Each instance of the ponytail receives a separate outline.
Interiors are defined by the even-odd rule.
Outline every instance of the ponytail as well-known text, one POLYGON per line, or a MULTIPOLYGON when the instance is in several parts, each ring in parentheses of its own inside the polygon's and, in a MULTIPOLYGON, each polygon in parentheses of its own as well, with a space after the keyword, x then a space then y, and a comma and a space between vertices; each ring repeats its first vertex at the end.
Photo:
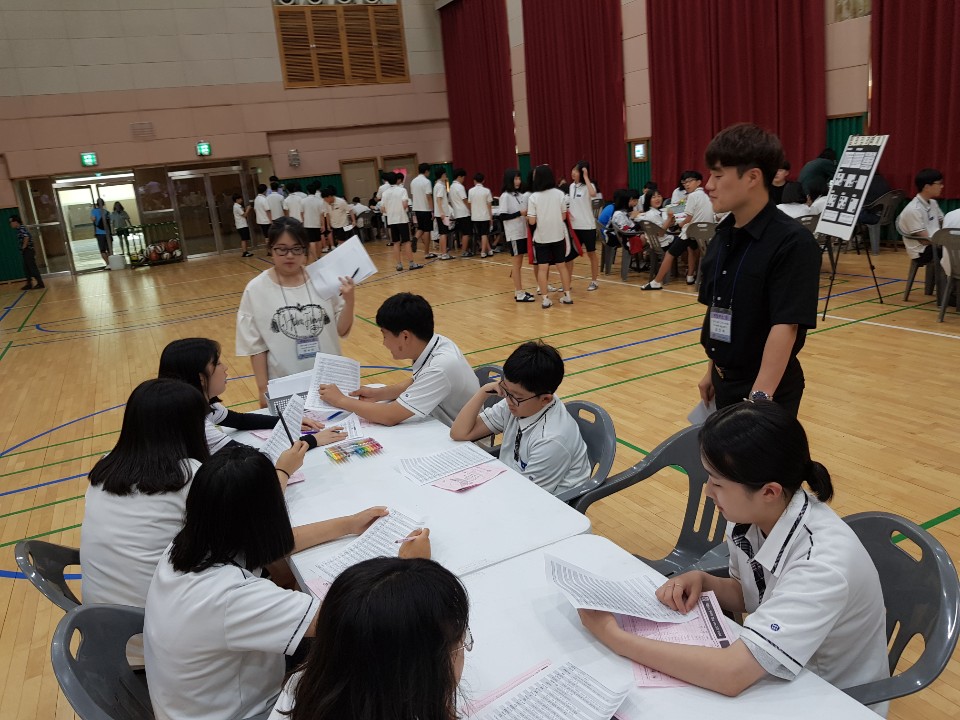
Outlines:
POLYGON ((818 462, 812 460, 807 463, 806 482, 813 492, 821 502, 828 502, 833 498, 834 491, 830 475, 825 466, 818 462))

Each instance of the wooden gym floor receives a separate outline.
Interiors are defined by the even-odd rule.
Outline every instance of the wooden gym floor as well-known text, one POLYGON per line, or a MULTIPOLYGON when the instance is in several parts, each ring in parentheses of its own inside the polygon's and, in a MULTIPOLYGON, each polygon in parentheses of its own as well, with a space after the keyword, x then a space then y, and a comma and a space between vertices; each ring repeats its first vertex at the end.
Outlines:
MULTIPOLYGON (((220 340, 231 379, 224 401, 244 411, 257 407, 248 361, 234 357, 234 316, 245 283, 268 266, 261 250, 254 259, 228 255, 150 269, 50 278, 45 291, 20 292, 18 282, 0 286, 0 574, 0 720, 75 717, 58 688, 48 660, 51 635, 62 613, 16 573, 12 547, 22 538, 40 537, 71 546, 78 545, 87 470, 114 442, 127 396, 136 384, 155 375, 160 349, 176 337, 205 336, 220 340)), ((904 252, 884 251, 876 262, 884 304, 879 304, 864 257, 844 253, 828 318, 810 335, 802 356, 808 384, 801 411, 816 457, 831 470, 837 491, 833 506, 842 515, 874 508, 899 513, 928 526, 955 558, 960 558, 960 444, 960 393, 954 376, 960 351, 960 316, 950 312, 942 325, 936 321, 935 301, 916 286, 909 302, 902 301, 908 261, 904 252)), ((507 256, 429 264, 423 271, 394 273, 391 249, 378 242, 368 247, 382 272, 357 289, 357 321, 343 351, 360 360, 370 381, 390 382, 403 376, 383 347, 373 317, 382 299, 403 289, 423 294, 435 307, 437 331, 454 338, 472 364, 502 363, 516 343, 538 337, 559 347, 568 364, 561 396, 591 399, 607 408, 615 420, 619 442, 616 471, 642 460, 644 453, 687 424, 706 361, 697 340, 703 309, 680 278, 659 293, 642 293, 638 274, 624 285, 617 274, 603 277, 599 292, 585 293, 587 261, 578 260, 573 307, 514 303, 507 256)), ((685 506, 685 477, 669 470, 595 506, 589 511, 595 530, 638 554, 660 558, 674 545, 685 506)), ((960 655, 930 689, 892 704, 891 718, 947 718, 960 716, 960 655)), ((532 273, 524 266, 525 285, 533 290, 532 273)))

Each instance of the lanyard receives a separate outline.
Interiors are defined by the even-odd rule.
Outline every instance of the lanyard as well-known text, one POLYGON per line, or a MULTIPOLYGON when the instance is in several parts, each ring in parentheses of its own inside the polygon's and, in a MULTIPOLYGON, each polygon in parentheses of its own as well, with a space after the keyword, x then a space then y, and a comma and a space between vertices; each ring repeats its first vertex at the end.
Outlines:
MULTIPOLYGON (((730 294, 730 301, 727 309, 732 310, 732 306, 734 298, 736 286, 738 281, 741 269, 746 256, 752 246, 752 243, 748 243, 739 263, 730 294)), ((718 254, 717 264, 715 268, 713 291, 717 294, 718 282, 718 276, 719 270, 722 265, 722 247, 721 250, 718 254)))
MULTIPOLYGON (((304 279, 304 284, 307 290, 308 300, 310 304, 313 304, 312 294, 311 294, 309 285, 310 285, 309 281, 306 276, 304 271, 301 269, 304 279)), ((280 287, 284 302, 286 306, 290 306, 290 303, 286 296, 283 284, 278 283, 279 287, 280 287)), ((296 307, 303 307, 298 302, 296 307)))

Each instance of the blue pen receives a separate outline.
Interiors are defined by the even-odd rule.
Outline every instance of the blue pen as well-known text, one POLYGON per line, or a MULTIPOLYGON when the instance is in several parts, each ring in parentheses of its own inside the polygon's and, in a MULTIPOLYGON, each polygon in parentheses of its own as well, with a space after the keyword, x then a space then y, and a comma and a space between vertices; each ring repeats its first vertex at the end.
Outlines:
POLYGON ((344 413, 343 411, 338 411, 340 412, 335 413, 327 418, 328 422, 337 418, 345 414, 344 413))

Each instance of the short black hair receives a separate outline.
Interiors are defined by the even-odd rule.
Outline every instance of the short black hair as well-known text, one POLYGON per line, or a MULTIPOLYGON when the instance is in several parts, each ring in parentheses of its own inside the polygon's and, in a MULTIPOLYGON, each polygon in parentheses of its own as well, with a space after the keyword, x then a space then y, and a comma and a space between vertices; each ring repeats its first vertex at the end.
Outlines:
POLYGON ((776 172, 785 161, 785 154, 778 136, 750 123, 739 123, 723 129, 710 141, 705 153, 706 165, 713 170, 719 167, 735 167, 739 176, 751 169, 756 168, 761 171, 765 187, 769 190, 776 172))
POLYGON ((837 155, 835 150, 831 147, 827 147, 822 150, 818 157, 822 159, 827 159, 835 162, 837 159, 837 155))
POLYGON ((474 181, 480 183, 484 181, 485 177, 483 173, 477 172, 474 176, 474 181))
POLYGON ((279 182, 275 181, 271 181, 270 185, 272 190, 276 192, 277 191, 279 191, 280 186, 279 182))
POLYGON ((614 210, 617 211, 627 211, 629 208, 629 204, 632 197, 631 193, 629 189, 619 189, 614 192, 613 198, 614 210))
POLYGON ((806 194, 801 183, 795 181, 791 181, 784 184, 782 196, 782 204, 800 204, 805 202, 806 198, 806 194))
POLYGON ((702 183, 703 179, 702 175, 699 171, 693 170, 686 170, 681 173, 680 179, 681 183, 688 179, 694 179, 702 183))
POLYGON ((321 197, 324 198, 335 196, 334 188, 326 187, 321 189, 321 197))
POLYGON ((309 239, 304 225, 298 219, 291 217, 286 216, 275 219, 272 223, 268 231, 267 242, 268 247, 272 247, 280 238, 285 233, 289 235, 294 241, 305 249, 309 248, 309 239))
POLYGON ((465 169, 461 168, 454 168, 453 173, 454 179, 458 179, 462 177, 466 177, 467 173, 465 169))
POLYGON ((790 171, 791 169, 791 164, 788 160, 784 159, 785 160, 781 163, 780 168, 782 170, 790 171))
POLYGON ((279 178, 277 176, 273 175, 269 176, 269 181, 274 182, 279 182, 279 178))
POLYGON ((262 183, 257 186, 258 195, 259 194, 265 194, 268 189, 267 185, 262 183))
POLYGON ((433 169, 433 174, 435 178, 439 180, 441 178, 447 175, 447 168, 443 165, 436 165, 433 169))
POLYGON ((232 196, 232 199, 234 203, 238 200, 242 200, 242 195, 238 193, 234 193, 232 196))
POLYGON ((360 203, 360 199, 358 196, 354 196, 351 201, 352 203, 356 204, 360 203))
POLYGON ((22 224, 22 220, 19 214, 11 214, 8 219, 8 222, 16 222, 22 224))
POLYGON ((394 295, 386 299, 377 311, 375 321, 378 327, 396 335, 406 330, 422 341, 427 342, 434 336, 434 318, 432 308, 426 299, 421 296, 407 292, 402 292, 394 295))
POLYGON ((183 527, 173 540, 170 552, 172 566, 179 572, 199 572, 218 564, 241 563, 251 571, 290 555, 294 547, 294 537, 284 498, 274 466, 266 456, 254 448, 238 444, 224 448, 203 463, 194 476, 186 502, 183 527))
POLYGON ((829 187, 827 181, 821 177, 815 176, 808 179, 806 183, 806 193, 811 201, 815 200, 820 197, 825 196, 829 193, 829 187))
POLYGON ((401 172, 393 173, 394 177, 394 184, 399 184, 405 182, 405 175, 401 172))
POLYGON ((503 365, 503 377, 511 383, 515 383, 537 396, 555 393, 564 378, 564 363, 559 353, 555 348, 540 341, 531 341, 522 344, 514 350, 503 365))
POLYGON ((915 178, 915 184, 917 192, 921 192, 927 184, 929 185, 943 180, 943 175, 939 170, 931 168, 924 168, 919 171, 915 178))
POLYGON ((299 182, 293 182, 288 185, 288 189, 290 193, 301 192, 301 186, 299 182))
POLYGON ((658 184, 653 181, 647 181, 643 186, 643 191, 652 190, 658 190, 658 184))
POLYGON ((553 172, 549 165, 544 164, 538 166, 533 170, 532 189, 533 192, 540 192, 555 188, 557 183, 553 172))
POLYGON ((418 173, 423 175, 423 173, 431 170, 431 166, 430 163, 424 163, 426 162, 418 164, 418 173))
POLYGON ((308 195, 314 195, 320 187, 320 184, 317 182, 312 182, 307 184, 306 191, 308 195))

